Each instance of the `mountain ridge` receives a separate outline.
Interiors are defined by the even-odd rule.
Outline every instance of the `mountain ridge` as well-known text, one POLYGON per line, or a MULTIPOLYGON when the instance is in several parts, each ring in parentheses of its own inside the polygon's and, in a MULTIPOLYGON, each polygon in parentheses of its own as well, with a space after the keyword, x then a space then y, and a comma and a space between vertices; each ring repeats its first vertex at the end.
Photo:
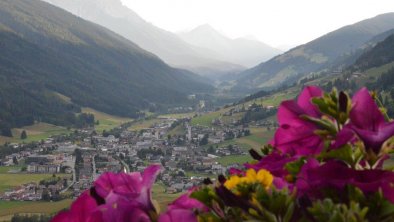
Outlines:
POLYGON ((0 74, 1 81, 0 94, 0 106, 3 107, 0 113, 0 128, 27 125, 39 121, 62 125, 67 125, 75 112, 79 112, 81 106, 90 107, 103 112, 120 116, 138 117, 141 109, 166 107, 188 103, 187 94, 212 91, 213 87, 199 81, 200 77, 187 71, 173 68, 167 65, 155 55, 142 49, 137 45, 111 31, 91 22, 86 21, 52 5, 38 0, 2 0, 0 4, 0 74), (66 103, 56 96, 55 92, 71 98, 72 104, 66 103))
POLYGON ((85 19, 103 26, 119 34, 140 46, 144 49, 153 53, 161 58, 167 63, 175 67, 188 69, 203 75, 209 75, 214 73, 199 73, 200 69, 211 69, 219 73, 235 72, 243 71, 245 68, 240 65, 216 59, 216 54, 209 50, 193 46, 185 42, 176 35, 172 33, 157 27, 141 18, 137 13, 123 5, 120 0, 102 0, 98 1, 92 0, 43 0, 64 9, 85 19))
POLYGON ((300 78, 310 73, 323 69, 337 58, 342 55, 347 53, 351 53, 372 38, 377 35, 394 28, 394 13, 385 13, 353 24, 342 27, 307 43, 296 47, 286 52, 241 73, 234 90, 253 91, 260 88, 270 89, 275 88, 283 84, 290 84, 296 81, 300 78))

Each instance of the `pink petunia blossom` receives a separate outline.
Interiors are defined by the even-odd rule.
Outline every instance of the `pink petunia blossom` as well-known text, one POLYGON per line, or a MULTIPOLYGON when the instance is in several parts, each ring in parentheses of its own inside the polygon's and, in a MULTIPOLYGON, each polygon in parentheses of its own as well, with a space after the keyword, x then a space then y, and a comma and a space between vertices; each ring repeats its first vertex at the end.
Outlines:
POLYGON ((52 222, 116 222, 131 221, 146 222, 150 221, 150 213, 155 211, 151 198, 151 188, 161 168, 159 165, 151 165, 145 169, 142 174, 138 172, 132 173, 113 173, 109 172, 102 175, 95 181, 93 188, 83 193, 71 206, 70 211, 61 212, 53 218, 52 222))
POLYGON ((347 165, 342 162, 332 160, 320 166, 317 160, 311 159, 302 168, 296 183, 297 191, 299 196, 308 196, 311 198, 320 198, 324 197, 324 190, 329 189, 333 189, 337 191, 338 195, 343 193, 344 190, 347 185, 352 185, 362 190, 365 194, 374 193, 382 190, 384 197, 394 203, 394 172, 377 169, 356 170, 348 167, 347 165))
POLYGON ((168 208, 166 212, 160 215, 159 220, 159 222, 172 222, 183 221, 198 222, 197 217, 195 212, 204 212, 208 211, 208 208, 203 204, 197 200, 189 197, 189 196, 192 191, 191 189, 191 191, 181 196, 168 206, 168 208))
POLYGON ((383 115, 374 101, 367 89, 365 87, 360 90, 353 96, 352 101, 353 105, 350 114, 350 125, 363 142, 367 149, 372 149, 373 153, 379 154, 383 143, 391 137, 394 136, 394 121, 386 122, 383 115))
POLYGON ((322 150, 323 146, 322 140, 314 131, 318 129, 316 125, 301 118, 302 115, 306 115, 317 118, 321 118, 321 114, 317 106, 312 103, 312 98, 316 97, 320 97, 323 95, 323 91, 319 88, 314 86, 307 86, 301 93, 297 101, 290 100, 282 102, 278 110, 278 120, 280 127, 276 132, 274 138, 270 143, 279 150, 286 154, 295 155, 312 155, 317 154, 322 150))

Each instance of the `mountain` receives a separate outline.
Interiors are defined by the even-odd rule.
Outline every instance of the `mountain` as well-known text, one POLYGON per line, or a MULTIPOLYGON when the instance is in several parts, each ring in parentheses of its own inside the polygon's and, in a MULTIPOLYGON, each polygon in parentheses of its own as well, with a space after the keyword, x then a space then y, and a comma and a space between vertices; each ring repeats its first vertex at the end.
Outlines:
POLYGON ((173 68, 166 64, 156 56, 148 52, 126 39, 98 25, 88 22, 50 4, 37 0, 1 0, 0 8, 0 128, 32 124, 35 120, 65 125, 81 107, 90 107, 111 114, 122 116, 137 117, 140 110, 152 107, 163 107, 188 103, 187 94, 210 91, 213 87, 198 80, 200 77, 187 71, 173 68), (67 96, 71 101, 63 99, 67 96))
POLYGON ((203 75, 222 74, 244 71, 246 69, 240 65, 217 59, 217 55, 213 51, 193 46, 180 39, 177 35, 159 28, 149 23, 143 19, 133 11, 122 4, 121 0, 43 0, 64 9, 76 15, 105 27, 119 34, 135 43, 144 49, 157 55, 167 63, 173 66, 181 68, 185 68, 203 75))
POLYGON ((245 71, 241 73, 234 90, 254 91, 259 88, 275 88, 283 84, 290 84, 296 81, 300 78, 312 72, 320 71, 331 65, 338 57, 352 53, 358 49, 375 36, 394 28, 394 13, 387 13, 350 25, 338 29, 310 42, 292 49, 287 52, 259 65, 245 71))
POLYGON ((359 69, 363 70, 374 67, 378 67, 383 65, 394 61, 394 34, 392 34, 388 36, 388 37, 366 52, 359 57, 353 66, 353 69, 359 69))
POLYGON ((283 52, 259 41, 252 38, 243 38, 231 39, 223 35, 216 30, 208 24, 206 24, 197 27, 189 32, 183 32, 178 34, 183 40, 195 46, 212 50, 217 54, 219 59, 225 61, 229 61, 229 62, 242 65, 246 67, 250 67, 254 66, 275 56, 283 52))

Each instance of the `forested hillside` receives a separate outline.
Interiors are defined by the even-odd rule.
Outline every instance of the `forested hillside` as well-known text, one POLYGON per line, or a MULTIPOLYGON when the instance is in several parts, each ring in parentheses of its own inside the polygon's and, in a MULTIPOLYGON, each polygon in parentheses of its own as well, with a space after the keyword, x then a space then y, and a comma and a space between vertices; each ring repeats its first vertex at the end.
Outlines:
POLYGON ((121 116, 136 117, 141 109, 146 109, 152 106, 158 107, 184 104, 188 102, 187 95, 191 93, 211 91, 212 87, 201 81, 199 77, 187 71, 171 68, 154 55, 143 50, 133 43, 99 26, 81 19, 63 10, 49 4, 36 0, 1 0, 0 5, 0 105, 0 129, 30 124, 35 120, 64 125, 70 122, 69 118, 79 111, 81 106, 91 107, 107 113, 121 116), (64 96, 70 100, 64 100, 64 96))

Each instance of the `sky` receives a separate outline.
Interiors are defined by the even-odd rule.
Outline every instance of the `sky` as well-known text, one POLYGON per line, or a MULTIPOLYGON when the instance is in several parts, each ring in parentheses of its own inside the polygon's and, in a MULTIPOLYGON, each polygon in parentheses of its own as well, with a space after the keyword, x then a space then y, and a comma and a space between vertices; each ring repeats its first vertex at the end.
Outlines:
POLYGON ((229 37, 234 38, 248 36, 252 36, 261 41, 275 47, 286 48, 306 43, 329 32, 339 28, 383 13, 394 12, 394 0, 327 0, 323 1, 319 0, 120 0, 147 21, 159 27, 172 32, 186 31, 203 24, 209 24, 216 29, 229 37))

